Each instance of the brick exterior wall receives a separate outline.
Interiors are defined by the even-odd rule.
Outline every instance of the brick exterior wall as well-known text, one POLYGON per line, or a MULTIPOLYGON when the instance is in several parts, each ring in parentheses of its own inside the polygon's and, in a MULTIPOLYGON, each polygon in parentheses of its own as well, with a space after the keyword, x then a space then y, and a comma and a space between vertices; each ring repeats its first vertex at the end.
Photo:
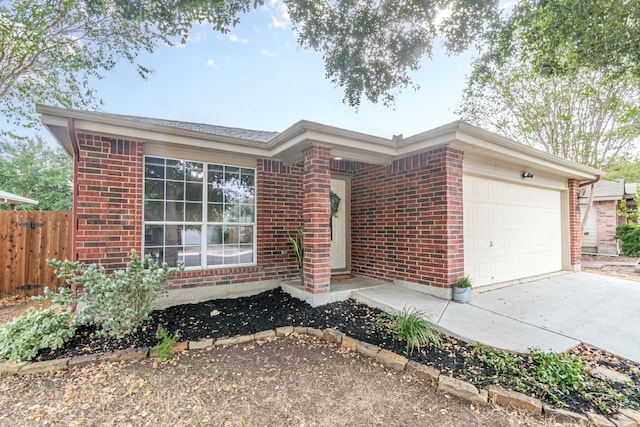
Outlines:
POLYGON ((78 167, 74 185, 76 193, 77 211, 76 251, 78 260, 89 263, 100 263, 110 270, 123 268, 129 258, 131 250, 135 249, 140 255, 142 238, 142 187, 143 183, 142 150, 142 143, 103 136, 77 134, 79 153, 78 167))
MULTIPOLYGON (((174 287, 193 287, 298 278, 298 268, 289 240, 303 224, 305 236, 305 290, 320 293, 329 291, 331 270, 330 249, 330 181, 332 172, 351 176, 351 270, 356 274, 388 280, 397 280, 447 289, 464 273, 463 204, 463 151, 446 147, 400 159, 387 166, 330 160, 329 148, 313 146, 305 150, 303 163, 291 167, 273 160, 258 160, 256 183, 257 205, 257 266, 229 267, 184 272, 173 280, 174 287)), ((78 134, 80 156, 75 184, 77 192, 77 256, 80 261, 103 264, 108 270, 123 268, 132 250, 141 251, 143 236, 142 212, 143 188, 143 143, 95 135, 78 134)), ((577 200, 578 181, 569 180, 569 197, 572 267, 580 265, 580 215, 577 200)))
POLYGON ((313 293, 323 293, 329 291, 331 272, 331 237, 329 223, 331 217, 330 198, 331 173, 330 166, 330 148, 313 146, 305 150, 304 155, 303 189, 304 245, 305 250, 304 261, 304 287, 306 291, 313 293))
POLYGON ((578 197, 579 181, 570 178, 568 181, 569 207, 570 249, 570 257, 571 269, 574 271, 580 271, 581 257, 581 244, 582 240, 581 231, 581 217, 578 197))
POLYGON ((617 225, 619 224, 619 216, 617 215, 618 201, 610 200, 608 201, 602 201, 594 202, 593 207, 594 214, 597 215, 597 243, 598 253, 615 254, 617 253, 617 239, 615 238, 617 225))
MULTIPOLYGON (((142 211, 143 189, 143 143, 95 135, 77 134, 80 157, 75 183, 77 203, 77 260, 87 263, 101 263, 108 271, 123 268, 128 261, 132 248, 141 254, 143 235, 142 211)), ((297 264, 288 239, 302 224, 302 168, 294 166, 285 166, 279 162, 259 160, 257 168, 257 266, 220 268, 203 271, 187 271, 178 275, 172 280, 174 288, 232 284, 275 279, 290 279, 298 276, 297 264)))
POLYGON ((464 272, 462 166, 463 153, 458 150, 446 147, 395 161, 389 167, 366 165, 352 174, 351 211, 352 242, 351 263, 353 272, 373 277, 390 280, 394 279, 441 288, 449 288, 464 272))

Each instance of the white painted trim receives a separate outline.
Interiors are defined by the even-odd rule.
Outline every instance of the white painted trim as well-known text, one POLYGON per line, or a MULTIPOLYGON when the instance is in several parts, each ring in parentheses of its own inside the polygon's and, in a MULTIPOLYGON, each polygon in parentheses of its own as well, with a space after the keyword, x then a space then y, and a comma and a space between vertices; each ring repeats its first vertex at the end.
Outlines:
POLYGON ((541 151, 461 121, 457 121, 404 139, 400 137, 384 138, 303 120, 296 123, 266 143, 208 133, 199 131, 143 122, 130 118, 100 113, 66 109, 37 104, 36 111, 41 114, 43 123, 66 149, 70 153, 70 142, 64 132, 69 118, 74 119, 76 132, 97 133, 129 138, 146 142, 152 141, 194 147, 215 152, 247 157, 275 159, 290 162, 298 161, 302 152, 311 145, 328 146, 334 154, 348 160, 361 161, 374 164, 387 164, 394 160, 447 145, 472 153, 485 152, 486 156, 507 159, 568 178, 589 180, 604 174, 600 171, 541 151))

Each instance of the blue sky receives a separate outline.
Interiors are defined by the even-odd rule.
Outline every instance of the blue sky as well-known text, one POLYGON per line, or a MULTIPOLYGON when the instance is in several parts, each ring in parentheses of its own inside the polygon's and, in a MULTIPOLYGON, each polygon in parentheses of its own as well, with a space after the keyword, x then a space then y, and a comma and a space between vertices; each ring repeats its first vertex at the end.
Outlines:
POLYGON ((155 71, 146 81, 140 78, 132 66, 125 63, 93 85, 104 102, 103 110, 110 113, 127 114, 264 130, 282 131, 300 119, 310 120, 385 137, 401 133, 407 136, 456 120, 454 110, 461 97, 466 75, 470 71, 471 53, 449 58, 436 45, 433 59, 424 59, 421 70, 412 75, 415 83, 421 86, 417 92, 407 87, 398 98, 394 109, 364 101, 358 110, 343 103, 343 92, 326 79, 322 58, 319 53, 301 49, 281 3, 267 1, 265 6, 244 16, 241 24, 225 36, 208 30, 206 26, 196 27, 186 45, 179 47, 163 46, 150 55, 140 57, 142 64, 151 66, 155 71))

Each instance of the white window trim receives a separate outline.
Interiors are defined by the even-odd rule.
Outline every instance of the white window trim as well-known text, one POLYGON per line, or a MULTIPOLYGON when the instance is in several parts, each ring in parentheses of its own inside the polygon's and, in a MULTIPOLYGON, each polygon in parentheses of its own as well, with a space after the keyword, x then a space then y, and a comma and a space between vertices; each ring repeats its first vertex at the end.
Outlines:
MULTIPOLYGON (((257 265, 257 232, 258 218, 257 201, 258 197, 257 193, 258 183, 257 168, 244 165, 217 163, 213 161, 171 157, 160 155, 144 153, 143 157, 142 208, 142 253, 144 254, 146 250, 145 234, 144 230, 147 225, 192 225, 201 227, 201 242, 200 246, 201 254, 201 261, 200 266, 185 267, 184 271, 203 271, 216 270, 228 268, 252 267, 257 265), (144 180, 146 180, 145 171, 147 157, 152 157, 161 158, 165 160, 184 161, 191 161, 203 164, 203 171, 202 221, 198 222, 174 221, 145 221, 145 203, 146 197, 144 180), (253 223, 240 223, 210 222, 207 217, 208 195, 207 189, 208 185, 207 180, 209 164, 214 164, 218 166, 231 167, 237 167, 243 169, 251 169, 254 173, 254 178, 253 223), (252 226, 252 245, 253 261, 250 263, 246 263, 211 265, 207 265, 207 227, 212 225, 231 226, 252 226)), ((162 200, 166 203, 166 193, 162 200)), ((166 245, 163 244, 163 250, 166 250, 166 245)), ((166 175, 162 180, 166 183, 166 175)))

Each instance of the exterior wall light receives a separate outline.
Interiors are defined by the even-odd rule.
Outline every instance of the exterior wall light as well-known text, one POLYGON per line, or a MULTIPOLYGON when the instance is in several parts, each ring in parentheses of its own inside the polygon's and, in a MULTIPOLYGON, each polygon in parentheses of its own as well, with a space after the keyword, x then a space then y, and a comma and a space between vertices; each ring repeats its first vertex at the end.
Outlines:
POLYGON ((530 172, 523 172, 522 174, 522 178, 525 179, 531 179, 535 176, 530 172))

